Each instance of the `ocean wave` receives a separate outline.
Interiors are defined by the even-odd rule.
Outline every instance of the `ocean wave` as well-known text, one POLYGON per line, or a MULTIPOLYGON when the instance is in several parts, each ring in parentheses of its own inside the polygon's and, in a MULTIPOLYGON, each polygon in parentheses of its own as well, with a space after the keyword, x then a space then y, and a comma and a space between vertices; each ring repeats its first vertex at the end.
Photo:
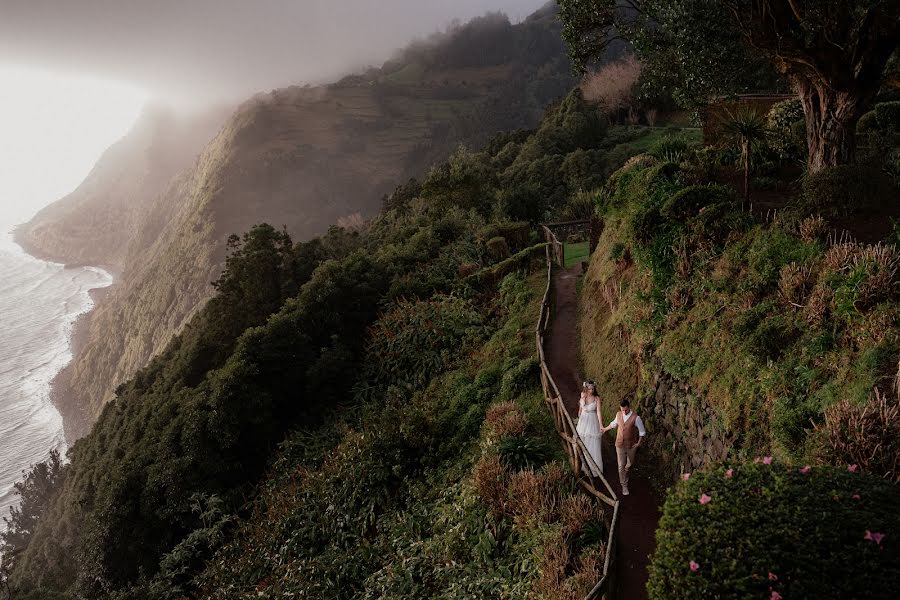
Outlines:
POLYGON ((71 361, 71 334, 77 318, 94 308, 89 290, 105 287, 113 282, 112 274, 95 267, 67 268, 61 264, 38 259, 27 254, 8 235, 0 238, 0 317, 4 325, 0 330, 0 458, 0 515, 8 515, 8 507, 16 502, 13 484, 21 478, 21 471, 47 458, 50 450, 66 451, 62 418, 50 399, 51 380, 71 361))

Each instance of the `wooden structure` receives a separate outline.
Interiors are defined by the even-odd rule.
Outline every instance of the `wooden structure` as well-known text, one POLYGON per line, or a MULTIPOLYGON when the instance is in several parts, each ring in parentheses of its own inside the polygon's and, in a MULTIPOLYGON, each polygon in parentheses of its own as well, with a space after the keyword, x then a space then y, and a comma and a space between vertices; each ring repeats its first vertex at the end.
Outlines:
POLYGON ((550 321, 552 278, 553 263, 563 264, 562 245, 547 226, 542 226, 549 243, 546 247, 547 283, 541 306, 541 311, 535 334, 542 386, 545 401, 553 416, 556 429, 567 455, 574 474, 580 486, 594 499, 606 503, 612 510, 612 516, 607 521, 609 531, 602 577, 584 600, 610 599, 616 596, 612 582, 612 560, 616 551, 616 537, 620 504, 618 499, 602 472, 602 458, 599 465, 595 462, 577 432, 574 422, 566 409, 560 392, 546 363, 544 349, 544 337, 550 321))
POLYGON ((549 245, 553 260, 559 267, 565 267, 565 255, 564 250, 565 240, 574 235, 589 242, 589 251, 593 252, 598 242, 602 228, 602 221, 596 218, 550 223, 541 225, 545 240, 549 245), (561 236, 564 241, 559 241, 561 236))

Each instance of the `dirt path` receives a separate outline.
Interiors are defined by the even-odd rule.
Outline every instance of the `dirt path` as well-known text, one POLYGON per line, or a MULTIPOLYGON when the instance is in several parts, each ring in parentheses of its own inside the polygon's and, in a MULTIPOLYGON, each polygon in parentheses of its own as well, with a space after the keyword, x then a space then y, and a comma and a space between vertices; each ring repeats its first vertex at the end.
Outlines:
MULTIPOLYGON (((608 435, 604 439, 603 456, 604 474, 621 501, 618 541, 617 574, 618 597, 624 600, 639 600, 647 597, 646 588, 649 557, 655 547, 655 533, 660 515, 660 499, 640 472, 632 471, 630 475, 630 496, 622 496, 618 477, 614 446, 608 435)), ((554 309, 549 337, 545 351, 549 369, 558 386, 564 402, 573 418, 577 415, 577 406, 582 380, 579 372, 579 347, 577 335, 577 306, 576 283, 581 271, 580 265, 567 270, 558 269, 554 274, 554 309)), ((605 422, 612 421, 613 415, 602 415, 605 422)), ((638 464, 647 458, 638 453, 638 464)))

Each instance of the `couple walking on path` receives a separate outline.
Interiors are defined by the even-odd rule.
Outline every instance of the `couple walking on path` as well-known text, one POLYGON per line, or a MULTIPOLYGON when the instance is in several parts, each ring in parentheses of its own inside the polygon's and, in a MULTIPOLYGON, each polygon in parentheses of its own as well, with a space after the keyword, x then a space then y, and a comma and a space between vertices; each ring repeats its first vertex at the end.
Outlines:
MULTIPOLYGON (((635 461, 637 449, 639 448, 646 433, 642 420, 631 410, 629 398, 623 398, 620 402, 620 409, 613 420, 604 428, 600 414, 600 399, 593 381, 584 381, 578 407, 577 433, 584 442, 596 466, 602 469, 601 446, 603 433, 611 429, 617 429, 615 443, 620 483, 623 495, 629 495, 628 480, 629 472, 635 461)), ((594 471, 595 476, 601 474, 594 471)), ((595 470, 593 466, 587 468, 595 470)))

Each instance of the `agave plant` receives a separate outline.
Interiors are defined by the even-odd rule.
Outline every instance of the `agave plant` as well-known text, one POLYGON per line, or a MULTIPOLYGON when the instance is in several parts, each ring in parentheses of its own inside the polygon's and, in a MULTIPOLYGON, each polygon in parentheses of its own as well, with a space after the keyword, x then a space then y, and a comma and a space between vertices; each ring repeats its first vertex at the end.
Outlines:
POLYGON ((752 149, 762 145, 769 133, 765 115, 750 108, 743 108, 734 112, 727 110, 723 128, 723 133, 729 138, 737 142, 741 150, 740 160, 744 171, 744 203, 749 204, 749 186, 752 149))

